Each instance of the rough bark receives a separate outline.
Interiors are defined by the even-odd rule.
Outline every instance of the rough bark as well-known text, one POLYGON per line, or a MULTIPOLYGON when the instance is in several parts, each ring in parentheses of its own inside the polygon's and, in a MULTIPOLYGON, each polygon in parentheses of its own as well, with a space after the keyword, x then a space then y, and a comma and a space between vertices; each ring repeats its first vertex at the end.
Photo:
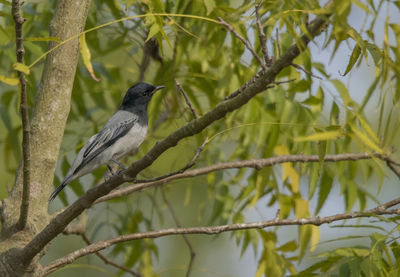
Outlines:
MULTIPOLYGON (((30 178, 30 205, 27 225, 25 229, 19 232, 15 232, 13 227, 18 219, 22 192, 22 167, 17 171, 14 185, 8 197, 3 200, 1 213, 2 227, 0 247, 1 258, 0 265, 0 276, 21 276, 21 272, 15 271, 17 264, 7 263, 9 256, 5 254, 7 250, 24 246, 41 230, 49 223, 49 216, 46 203, 51 190, 58 154, 70 108, 71 94, 77 64, 79 56, 79 39, 74 39, 50 53, 46 59, 39 88, 36 95, 35 106, 31 123, 30 141, 31 145, 31 166, 32 170, 30 178)), ((50 25, 50 36, 64 40, 83 31, 87 17, 90 0, 62 0, 57 2, 55 13, 50 25)), ((57 42, 51 42, 49 46, 51 48, 55 46, 57 42)), ((34 271, 29 274, 34 274, 34 271)))

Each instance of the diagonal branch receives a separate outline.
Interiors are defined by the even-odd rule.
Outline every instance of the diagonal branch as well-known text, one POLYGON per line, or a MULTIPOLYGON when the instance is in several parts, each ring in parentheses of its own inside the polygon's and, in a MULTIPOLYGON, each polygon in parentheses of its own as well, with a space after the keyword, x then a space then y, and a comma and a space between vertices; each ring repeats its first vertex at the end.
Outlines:
POLYGON ((309 75, 318 79, 322 80, 322 78, 316 75, 315 75, 311 72, 307 70, 301 66, 297 64, 292 63, 292 66, 302 71, 308 75, 309 75))
POLYGON ((111 239, 98 242, 77 250, 47 265, 43 270, 44 274, 43 276, 47 275, 59 268, 71 263, 79 258, 99 251, 115 244, 133 240, 137 240, 147 238, 156 238, 173 235, 194 234, 204 234, 211 235, 238 230, 261 229, 276 226, 283 226, 292 225, 296 226, 305 225, 312 225, 319 226, 323 224, 327 224, 338 221, 349 219, 378 216, 383 215, 400 215, 400 209, 389 209, 392 207, 400 203, 400 197, 369 210, 360 212, 354 212, 331 215, 332 216, 294 219, 276 219, 260 222, 232 224, 207 227, 200 227, 168 229, 123 235, 111 239))
MULTIPOLYGON (((22 122, 23 136, 22 142, 23 158, 23 187, 19 219, 16 225, 16 230, 22 230, 25 228, 27 221, 29 208, 30 186, 30 127, 28 105, 26 89, 26 82, 25 73, 18 71, 20 86, 20 110, 22 122)), ((24 54, 25 52, 23 44, 22 26, 26 19, 22 17, 20 8, 24 4, 18 0, 12 0, 12 15, 15 22, 16 42, 16 54, 18 63, 24 63, 24 54)))
POLYGON ((199 117, 196 111, 193 107, 187 95, 183 89, 181 85, 177 79, 174 79, 175 83, 176 86, 183 96, 185 100, 185 101, 193 115, 196 120, 199 117))
POLYGON ((400 166, 399 164, 392 160, 388 159, 387 161, 386 159, 386 163, 389 168, 393 171, 398 178, 400 178, 400 169, 396 168, 396 164, 398 166, 400 166))
MULTIPOLYGON (((197 176, 205 175, 212 172, 229 169, 252 168, 259 170, 266 167, 289 162, 300 162, 304 163, 315 162, 320 162, 320 155, 283 155, 274 157, 262 159, 257 159, 240 161, 221 163, 191 170, 180 173, 174 172, 174 174, 168 174, 148 180, 142 180, 142 182, 116 190, 96 200, 95 204, 106 201, 146 189, 166 184, 178 179, 189 178, 197 176)), ((350 153, 325 155, 324 162, 354 161, 368 159, 377 158, 388 161, 396 162, 385 156, 373 153, 362 152, 364 153, 350 153)))
MULTIPOLYGON (((104 263, 115 267, 132 275, 138 277, 143 277, 141 276, 143 275, 138 272, 136 272, 127 267, 116 263, 112 261, 107 258, 102 254, 100 252, 96 252, 95 255, 99 257, 104 263)), ((80 234, 82 238, 86 243, 88 246, 92 244, 92 243, 85 233, 82 233, 80 234)))
MULTIPOLYGON (((81 197, 66 209, 51 220, 49 224, 30 241, 24 248, 14 251, 12 259, 17 260, 26 267, 37 254, 52 240, 60 233, 61 233, 70 222, 88 208, 99 198, 105 195, 125 182, 134 180, 138 173, 149 166, 162 154, 169 149, 175 146, 181 140, 199 133, 214 122, 221 119, 228 113, 240 108, 255 96, 263 91, 266 86, 272 84, 278 73, 286 67, 291 65, 294 59, 301 53, 298 44, 294 44, 266 71, 261 73, 259 78, 247 87, 236 97, 222 102, 217 105, 210 111, 197 119, 193 120, 174 132, 164 139, 160 141, 141 159, 133 163, 129 168, 114 176, 107 181, 89 190, 81 197)), ((314 19, 309 25, 309 34, 301 36, 302 45, 307 45, 311 38, 320 34, 323 28, 327 23, 327 18, 330 14, 314 19)))
MULTIPOLYGON (((64 235, 76 235, 80 236, 87 245, 91 245, 92 243, 86 234, 88 219, 87 213, 83 213, 79 218, 78 222, 77 223, 68 225, 66 229, 63 232, 64 235)), ((122 265, 116 263, 107 258, 102 254, 100 252, 96 252, 95 255, 99 257, 104 263, 115 267, 119 269, 127 272, 137 277, 141 277, 143 276, 139 273, 134 271, 129 268, 122 265)))
POLYGON ((260 64, 264 71, 268 70, 264 62, 256 52, 252 46, 238 33, 237 33, 231 25, 223 20, 221 17, 218 17, 218 19, 221 25, 225 26, 231 33, 239 39, 252 54, 260 64))

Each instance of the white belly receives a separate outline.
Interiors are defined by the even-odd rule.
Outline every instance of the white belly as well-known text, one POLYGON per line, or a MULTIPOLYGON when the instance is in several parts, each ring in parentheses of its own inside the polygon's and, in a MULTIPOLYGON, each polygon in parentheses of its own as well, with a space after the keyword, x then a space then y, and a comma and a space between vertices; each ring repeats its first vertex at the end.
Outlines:
MULTIPOLYGON (((147 131, 147 126, 142 126, 139 124, 137 124, 124 136, 117 140, 110 148, 104 152, 109 152, 103 156, 108 157, 112 156, 112 158, 118 161, 120 159, 124 156, 134 151, 136 151, 145 138, 147 131), (107 155, 110 153, 112 155, 107 155)), ((109 160, 105 161, 104 159, 103 164, 109 163, 109 160)))

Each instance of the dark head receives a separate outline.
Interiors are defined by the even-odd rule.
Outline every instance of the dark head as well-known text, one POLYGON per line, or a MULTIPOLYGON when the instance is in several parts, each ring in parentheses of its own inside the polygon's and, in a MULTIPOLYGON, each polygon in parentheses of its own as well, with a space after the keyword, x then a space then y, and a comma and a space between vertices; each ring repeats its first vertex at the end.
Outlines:
POLYGON ((159 90, 165 87, 163 86, 154 86, 146 83, 140 82, 129 88, 124 98, 120 107, 120 109, 125 110, 130 110, 135 107, 142 107, 147 108, 148 103, 149 103, 152 98, 153 94, 158 90, 159 90))

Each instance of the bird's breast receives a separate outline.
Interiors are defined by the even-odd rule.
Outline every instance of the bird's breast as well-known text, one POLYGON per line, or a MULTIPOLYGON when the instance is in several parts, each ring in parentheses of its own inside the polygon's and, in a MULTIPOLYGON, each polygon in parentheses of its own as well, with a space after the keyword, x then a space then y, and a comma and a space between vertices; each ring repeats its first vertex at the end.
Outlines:
POLYGON ((112 150, 114 159, 118 160, 124 156, 136 150, 140 145, 142 143, 146 136, 147 130, 147 126, 139 123, 134 125, 127 134, 119 139, 118 140, 114 145, 112 150))

